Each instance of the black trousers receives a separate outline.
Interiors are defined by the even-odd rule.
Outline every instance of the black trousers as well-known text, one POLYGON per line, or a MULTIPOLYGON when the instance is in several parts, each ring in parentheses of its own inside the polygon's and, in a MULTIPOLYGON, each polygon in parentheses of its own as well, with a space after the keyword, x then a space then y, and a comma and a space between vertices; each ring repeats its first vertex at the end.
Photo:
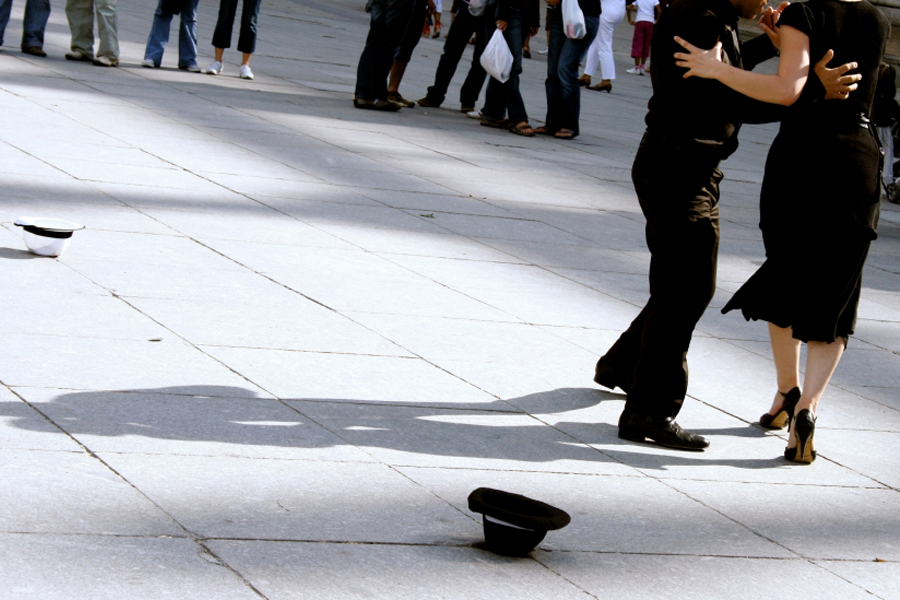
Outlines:
MULTIPOLYGON (((467 5, 462 5, 450 27, 436 72, 434 85, 430 86, 427 91, 428 102, 438 107, 445 99, 448 88, 470 39, 473 34, 477 34, 472 62, 460 93, 460 105, 474 108, 476 104, 487 75, 480 63, 480 58, 489 37, 485 31, 485 16, 474 17, 469 11, 467 5)), ((491 30, 496 26, 491 20, 491 30)))
POLYGON ((354 98, 370 100, 385 100, 387 95, 387 80, 397 52, 411 18, 415 0, 373 0, 370 11, 370 28, 366 42, 358 64, 357 77, 354 98))
POLYGON ((642 311, 599 362, 597 366, 613 372, 627 394, 625 411, 661 418, 676 416, 682 406, 688 386, 687 354, 694 329, 714 295, 719 237, 719 183, 723 175, 718 168, 719 154, 716 150, 658 137, 648 133, 644 136, 633 165, 632 177, 646 223, 646 238, 651 257, 649 278, 650 298, 642 311))
MULTIPOLYGON (((262 0, 243 0, 240 30, 237 49, 243 53, 252 54, 255 50, 257 35, 257 26, 258 16, 262 0)), ((220 4, 217 21, 212 41, 212 45, 216 48, 230 48, 232 31, 237 8, 238 0, 220 0, 220 4)))

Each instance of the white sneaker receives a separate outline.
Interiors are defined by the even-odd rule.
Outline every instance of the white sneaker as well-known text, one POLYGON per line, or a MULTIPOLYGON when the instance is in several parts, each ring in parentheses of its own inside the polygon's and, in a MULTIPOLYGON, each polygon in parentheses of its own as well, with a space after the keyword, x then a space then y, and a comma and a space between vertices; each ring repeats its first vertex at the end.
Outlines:
POLYGON ((469 118, 481 120, 483 116, 480 110, 474 110, 470 112, 465 113, 467 114, 465 115, 469 118))
POLYGON ((185 66, 179 66, 179 69, 194 73, 199 73, 201 70, 199 66, 195 63, 193 63, 193 64, 185 66))
POLYGON ((240 70, 240 78, 245 79, 252 80, 254 77, 251 69, 249 65, 241 65, 240 70))
POLYGON ((217 75, 222 73, 224 69, 223 63, 219 61, 213 61, 209 66, 206 71, 207 74, 213 75, 217 75))
POLYGON ((543 49, 538 51, 537 53, 540 55, 544 55, 548 54, 549 50, 549 48, 545 48, 543 49))
POLYGON ((626 70, 626 74, 627 73, 634 75, 644 75, 643 70, 638 66, 633 67, 633 68, 626 70))
POLYGON ((149 59, 144 59, 141 64, 142 67, 147 68, 157 68, 158 65, 155 64, 153 60, 149 59))

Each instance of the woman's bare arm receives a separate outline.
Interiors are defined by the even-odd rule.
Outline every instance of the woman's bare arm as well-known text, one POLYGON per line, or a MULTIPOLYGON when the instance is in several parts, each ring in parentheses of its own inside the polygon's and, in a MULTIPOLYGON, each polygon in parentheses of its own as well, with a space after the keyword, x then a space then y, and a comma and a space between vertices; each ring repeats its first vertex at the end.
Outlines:
POLYGON ((781 53, 777 74, 769 75, 754 73, 725 64, 721 60, 721 42, 709 50, 701 49, 676 36, 675 40, 688 51, 675 54, 676 64, 687 69, 685 78, 694 76, 717 80, 740 93, 760 101, 788 106, 794 103, 799 98, 808 77, 810 68, 809 39, 807 35, 790 26, 781 26, 780 31, 781 53))

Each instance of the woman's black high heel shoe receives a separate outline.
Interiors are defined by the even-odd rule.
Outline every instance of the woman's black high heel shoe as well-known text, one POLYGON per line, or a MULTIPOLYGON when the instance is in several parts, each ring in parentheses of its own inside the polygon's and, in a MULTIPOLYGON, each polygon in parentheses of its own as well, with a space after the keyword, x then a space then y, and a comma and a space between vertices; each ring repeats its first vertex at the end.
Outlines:
POLYGON ((794 432, 797 442, 797 446, 793 448, 786 448, 784 454, 785 458, 789 461, 808 464, 813 462, 817 455, 816 451, 812 449, 816 419, 808 409, 802 409, 794 418, 793 424, 794 432))
POLYGON ((761 427, 773 430, 782 429, 789 424, 791 416, 801 396, 801 391, 798 386, 785 393, 778 392, 783 396, 782 406, 778 413, 774 415, 767 413, 760 417, 759 423, 761 427))

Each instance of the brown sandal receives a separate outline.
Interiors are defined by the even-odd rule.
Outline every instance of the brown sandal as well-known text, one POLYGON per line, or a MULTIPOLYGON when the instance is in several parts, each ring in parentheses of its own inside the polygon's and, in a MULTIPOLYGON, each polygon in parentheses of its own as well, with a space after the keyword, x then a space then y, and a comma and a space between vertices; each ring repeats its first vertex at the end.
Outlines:
POLYGON ((556 132, 553 136, 558 139, 565 140, 570 140, 575 137, 575 133, 571 130, 563 128, 556 132))
POLYGON ((535 132, 527 122, 520 122, 520 123, 510 126, 508 130, 512 133, 523 136, 528 137, 535 137, 535 132))

